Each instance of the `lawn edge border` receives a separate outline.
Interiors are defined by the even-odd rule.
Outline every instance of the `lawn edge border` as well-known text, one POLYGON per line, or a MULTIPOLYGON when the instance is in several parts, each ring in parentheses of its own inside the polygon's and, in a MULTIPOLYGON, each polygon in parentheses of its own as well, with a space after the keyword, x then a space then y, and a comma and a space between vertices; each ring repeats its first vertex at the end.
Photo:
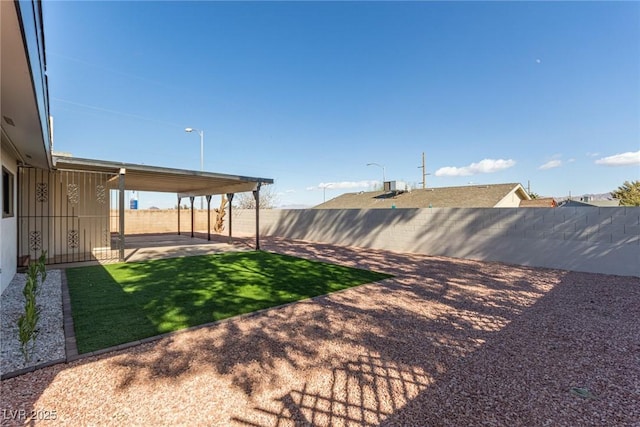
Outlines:
POLYGON ((60 358, 54 360, 30 366, 16 370, 5 373, 0 376, 0 380, 5 380, 19 376, 42 369, 55 365, 66 363, 67 359, 65 358, 60 358))
POLYGON ((72 313, 71 301, 66 274, 66 269, 61 269, 61 276, 62 297, 63 317, 63 325, 65 340, 65 347, 66 361, 74 360, 74 358, 78 356, 77 343, 75 335, 75 328, 72 313))

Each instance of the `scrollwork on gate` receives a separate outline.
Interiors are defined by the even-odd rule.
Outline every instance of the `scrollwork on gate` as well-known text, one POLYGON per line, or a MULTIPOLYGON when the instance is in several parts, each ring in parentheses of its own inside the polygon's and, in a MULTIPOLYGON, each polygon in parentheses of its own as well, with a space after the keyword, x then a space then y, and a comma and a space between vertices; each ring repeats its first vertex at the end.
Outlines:
POLYGON ((98 203, 101 204, 105 204, 106 202, 106 195, 105 186, 103 185, 97 185, 96 188, 96 198, 98 203))
POLYGON ((37 251, 41 249, 42 245, 42 241, 41 232, 39 231, 31 231, 29 234, 29 247, 31 251, 37 251))
POLYGON ((37 202, 44 203, 48 201, 48 184, 43 182, 38 182, 40 183, 36 183, 36 198, 37 202))
POLYGON ((67 234, 67 237, 68 247, 73 249, 78 248, 79 244, 79 235, 78 230, 69 230, 67 234))
POLYGON ((77 205, 79 201, 79 189, 78 184, 73 183, 69 183, 67 187, 68 200, 71 205, 77 205))

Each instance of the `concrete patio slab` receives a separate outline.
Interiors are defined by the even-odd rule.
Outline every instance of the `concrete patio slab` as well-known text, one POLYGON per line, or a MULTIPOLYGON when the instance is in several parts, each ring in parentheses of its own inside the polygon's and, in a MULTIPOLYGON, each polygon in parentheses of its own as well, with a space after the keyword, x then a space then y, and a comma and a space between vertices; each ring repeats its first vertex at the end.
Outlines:
POLYGON ((196 237, 190 237, 189 235, 163 234, 151 234, 126 236, 125 240, 126 244, 125 255, 126 262, 133 262, 164 258, 172 258, 186 256, 194 256, 233 251, 245 251, 251 249, 244 244, 230 244, 227 239, 217 236, 212 236, 212 240, 207 240, 205 235, 198 233, 196 237))

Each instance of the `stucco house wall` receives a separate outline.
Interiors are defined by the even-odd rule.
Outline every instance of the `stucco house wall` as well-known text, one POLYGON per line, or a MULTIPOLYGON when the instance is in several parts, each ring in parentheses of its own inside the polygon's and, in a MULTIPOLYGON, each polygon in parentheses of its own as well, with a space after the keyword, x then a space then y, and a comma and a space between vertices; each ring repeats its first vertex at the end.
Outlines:
MULTIPOLYGON (((17 204, 17 161, 16 157, 3 147, 0 150, 0 162, 3 168, 4 168, 13 175, 13 201, 14 211, 13 216, 0 218, 0 294, 7 287, 14 276, 17 268, 17 249, 16 245, 17 237, 17 214, 16 210, 17 204)), ((0 186, 0 201, 4 196, 2 186, 0 186)))
POLYGON ((527 199, 524 188, 520 185, 512 190, 502 199, 493 207, 498 208, 508 208, 519 207, 521 201, 527 199))

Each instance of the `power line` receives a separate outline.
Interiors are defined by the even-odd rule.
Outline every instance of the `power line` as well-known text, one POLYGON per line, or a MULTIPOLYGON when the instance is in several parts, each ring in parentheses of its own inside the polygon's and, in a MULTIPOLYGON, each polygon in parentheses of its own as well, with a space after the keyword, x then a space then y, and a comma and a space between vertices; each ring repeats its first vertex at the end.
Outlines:
POLYGON ((113 114, 136 119, 148 121, 174 127, 185 128, 181 125, 173 122, 163 121, 134 114, 105 108, 97 106, 90 105, 77 102, 53 97, 51 100, 68 104, 97 111, 113 114))

